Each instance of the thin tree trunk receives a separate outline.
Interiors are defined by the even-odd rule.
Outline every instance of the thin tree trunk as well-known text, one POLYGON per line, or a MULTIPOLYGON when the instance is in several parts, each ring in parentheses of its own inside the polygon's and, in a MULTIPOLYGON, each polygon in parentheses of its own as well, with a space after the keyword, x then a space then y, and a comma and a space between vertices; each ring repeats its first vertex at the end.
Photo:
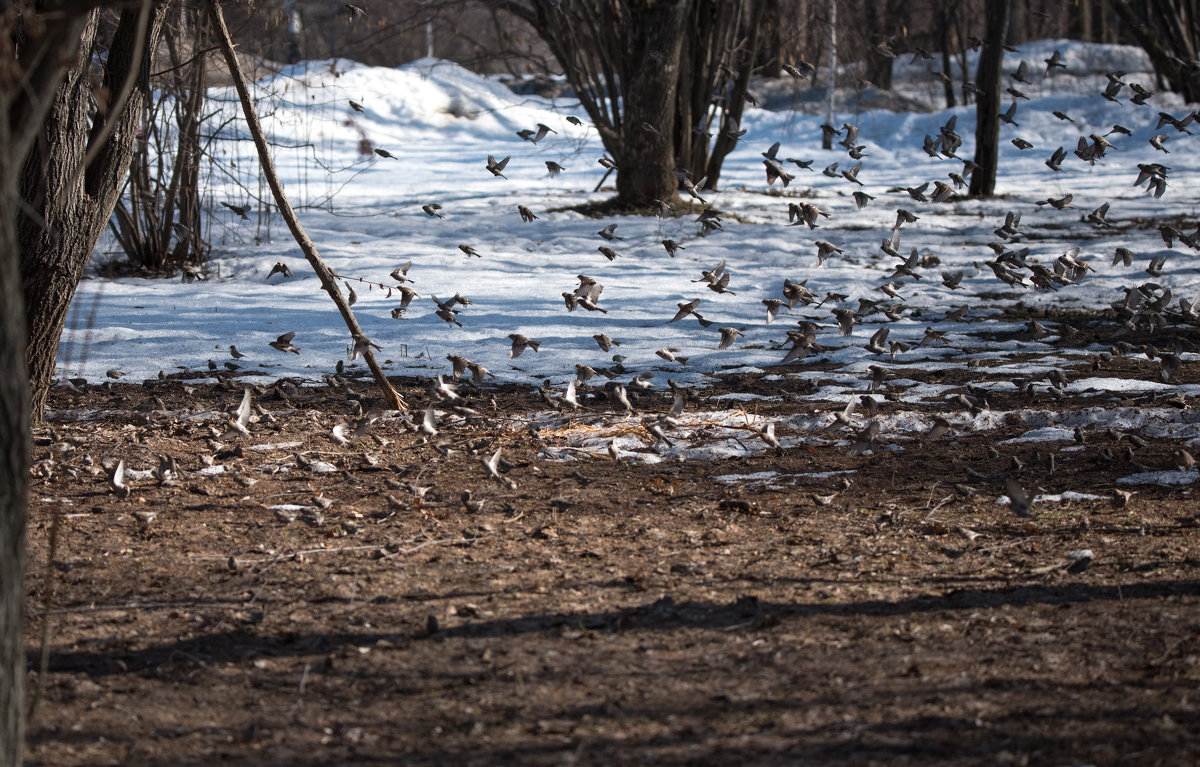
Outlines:
POLYGON ((947 7, 943 7, 937 11, 936 29, 941 53, 942 71, 946 78, 942 82, 947 108, 952 108, 956 106, 957 102, 952 71, 952 63, 950 49, 951 40, 950 33, 953 15, 957 7, 957 2, 947 7))
POLYGON ((25 495, 29 460, 29 396, 25 374, 23 301, 19 290, 18 249, 16 233, 16 160, 9 151, 8 111, 6 103, 0 117, 0 241, 0 767, 16 767, 22 763, 25 662, 23 644, 25 495))
POLYGON ((57 350, 70 304, 89 257, 115 206, 132 153, 134 140, 148 83, 150 56, 160 32, 165 6, 155 6, 143 35, 137 9, 123 11, 107 58, 104 80, 109 94, 121 93, 129 71, 137 71, 137 84, 123 104, 108 104, 109 114, 98 113, 89 133, 88 107, 91 90, 87 77, 90 53, 97 33, 98 14, 92 13, 82 33, 79 54, 58 90, 38 140, 25 163, 20 183, 25 207, 18 223, 21 259, 21 276, 28 336, 25 355, 30 379, 32 416, 39 421, 52 383, 57 350), (80 173, 86 155, 94 150, 95 156, 80 173), (112 122, 109 138, 97 145, 112 122))
MULTIPOLYGON (((294 238, 321 281, 322 286, 334 301, 355 341, 366 341, 367 337, 360 327, 338 285, 334 274, 323 262, 314 244, 304 231, 284 193, 272 161, 265 137, 253 106, 249 91, 224 20, 219 0, 210 0, 208 5, 213 26, 242 105, 244 114, 258 153, 263 172, 269 184, 277 205, 294 238)), ((408 410, 376 360, 370 346, 360 350, 365 361, 372 372, 384 398, 393 410, 408 410)))
MULTIPOLYGON (((828 38, 829 44, 829 56, 825 122, 826 125, 833 126, 837 72, 837 0, 829 0, 828 38)), ((823 130, 822 148, 829 151, 832 147, 832 132, 823 130)))
POLYGON ((999 118, 1001 99, 1001 79, 1004 50, 1003 45, 1007 29, 1009 0, 986 0, 985 11, 987 22, 984 47, 980 56, 976 84, 980 90, 976 106, 977 123, 976 128, 976 147, 974 161, 979 167, 972 173, 969 190, 970 196, 993 196, 996 179, 999 148, 999 118))
MULTIPOLYGON (((762 26, 763 3, 753 1, 748 20, 749 30, 749 37, 741 42, 737 55, 744 57, 745 66, 732 67, 739 74, 727 93, 728 102, 725 107, 725 115, 740 125, 746 103, 745 97, 749 84, 753 62, 758 56, 762 26)), ((708 188, 717 189, 721 169, 724 159, 736 146, 740 139, 727 131, 721 130, 714 145, 706 167, 705 175, 708 179, 708 188)))

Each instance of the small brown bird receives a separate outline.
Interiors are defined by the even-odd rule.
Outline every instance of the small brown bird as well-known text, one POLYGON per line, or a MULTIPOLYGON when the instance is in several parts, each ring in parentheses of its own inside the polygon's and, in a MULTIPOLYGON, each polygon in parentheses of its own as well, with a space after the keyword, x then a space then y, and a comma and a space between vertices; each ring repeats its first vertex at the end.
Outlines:
POLYGON ((528 223, 539 218, 527 207, 523 205, 518 205, 517 208, 522 221, 528 223))
POLYGON ((732 327, 723 327, 719 329, 721 335, 721 339, 717 347, 719 350, 728 348, 739 336, 745 336, 740 330, 732 327))
POLYGON ((496 161, 493 155, 488 154, 487 158, 486 169, 494 175, 492 176, 508 179, 504 176, 503 171, 510 159, 510 156, 505 156, 501 161, 496 161))
POLYGON ((601 333, 592 336, 602 350, 606 352, 610 351, 612 346, 620 346, 621 342, 612 338, 605 334, 601 333))
POLYGON ((535 352, 539 351, 541 342, 536 340, 531 339, 521 334, 513 333, 508 336, 511 341, 510 358, 516 358, 520 356, 527 347, 532 348, 535 352))
POLYGON ((409 281, 407 277, 407 271, 412 267, 412 262, 409 261, 395 269, 390 273, 391 278, 397 282, 402 283, 409 281))
POLYGON ((364 9, 355 5, 346 3, 344 6, 348 15, 348 20, 352 22, 366 13, 364 9))
POLYGON ((471 246, 466 244, 459 244, 458 249, 465 254, 469 256, 474 256, 478 258, 482 257, 480 253, 475 249, 471 246))
POLYGON ((558 163, 553 161, 546 161, 545 164, 551 178, 555 177, 560 173, 566 170, 566 168, 558 163))
POLYGON ((375 148, 374 153, 379 156, 384 158, 395 159, 399 159, 387 150, 379 148, 375 148))
POLYGON ((363 106, 359 103, 353 100, 348 101, 350 107, 357 112, 364 112, 365 110, 363 106))
POLYGON ((663 239, 661 242, 669 256, 673 258, 679 250, 687 249, 684 246, 671 239, 663 239))
POLYGON ((1196 467, 1196 460, 1190 452, 1182 448, 1178 448, 1172 452, 1171 457, 1172 462, 1177 470, 1186 472, 1190 471, 1196 467))
POLYGON ((131 489, 125 482, 125 467, 123 459, 119 459, 108 479, 110 487, 117 496, 121 498, 128 498, 131 493, 131 489))
POLYGON ((1020 482, 1014 476, 1008 476, 1005 483, 1006 491, 1010 501, 1010 507, 1015 514, 1022 517, 1027 517, 1031 516, 1033 499, 1021 486, 1020 482))
POLYGON ((291 352, 299 355, 300 349, 291 343, 295 335, 295 330, 281 335, 274 341, 269 343, 270 346, 281 352, 291 352))
POLYGON ((661 358, 669 362, 677 362, 681 365, 686 365, 688 358, 676 355, 677 349, 664 347, 655 351, 655 354, 661 358))
POLYGON ((295 277, 293 273, 285 263, 280 261, 275 264, 269 272, 266 279, 269 279, 276 274, 281 274, 286 278, 290 278, 295 277))
POLYGON ((245 220, 249 220, 248 213, 252 206, 249 204, 238 206, 222 201, 221 204, 235 213, 240 216, 241 219, 245 220))
POLYGON ((444 215, 439 212, 443 207, 438 203, 429 203, 422 206, 423 212, 432 217, 435 217, 441 219, 445 217, 444 215))
POLYGON ((615 230, 619 224, 614 223, 606 226, 597 232, 599 236, 608 241, 622 240, 625 238, 623 237, 615 235, 615 230))
POLYGON ((1072 194, 1068 193, 1060 198, 1048 198, 1034 203, 1040 206, 1048 205, 1057 210, 1062 210, 1070 206, 1073 196, 1072 194))

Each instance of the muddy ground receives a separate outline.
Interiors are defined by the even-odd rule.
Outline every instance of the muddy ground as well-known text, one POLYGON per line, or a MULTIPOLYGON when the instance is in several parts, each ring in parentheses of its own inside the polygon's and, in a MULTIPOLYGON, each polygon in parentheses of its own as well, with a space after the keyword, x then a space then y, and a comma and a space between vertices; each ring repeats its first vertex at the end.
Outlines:
MULTIPOLYGON (((1200 764, 1200 485, 1138 486, 1126 505, 1115 494, 1117 477, 1171 466, 1178 440, 1135 440, 1103 428, 1085 433, 1082 450, 1053 442, 1004 444, 1024 427, 961 434, 853 455, 835 440, 706 461, 621 462, 585 451, 569 462, 538 457, 595 413, 553 429, 529 430, 526 414, 547 408, 528 386, 463 390, 476 416, 448 419, 433 439, 387 421, 342 446, 330 436, 333 425, 353 419, 355 392, 370 413, 374 394, 368 380, 337 387, 261 389, 253 399, 264 411, 242 436, 213 414, 235 410, 244 386, 233 380, 197 386, 184 380, 55 389, 50 425, 37 431, 29 529, 28 629, 31 694, 41 693, 29 731, 30 765, 331 764, 1200 764), (1028 518, 997 502, 1012 475, 1032 492, 1077 491, 1101 498, 1037 503, 1028 518), (126 498, 107 479, 117 458, 128 468, 126 498), (489 476, 481 462, 501 447, 500 480, 489 476), (163 455, 173 458, 180 474, 152 477, 163 455)), ((762 420, 837 409, 844 403, 800 400, 792 383, 735 375, 690 398, 688 409, 746 407, 762 420), (741 405, 717 397, 731 392, 764 395, 741 405)), ((1125 358, 1105 374, 1155 379, 1158 366, 1125 358)), ((417 380, 396 380, 418 417, 430 398, 417 380)), ((1097 407, 1098 398, 1041 397, 1038 408, 1097 407)), ((671 398, 651 394, 635 403, 641 413, 665 412, 671 398)), ((1151 405, 1150 397, 1111 395, 1100 406, 1151 405)), ((993 397, 992 410, 1029 407, 1014 394, 993 397)), ((1165 405, 1194 413, 1195 402, 1174 397, 1165 405)), ((1193 364, 1176 373, 1180 383, 1199 376, 1193 364)))

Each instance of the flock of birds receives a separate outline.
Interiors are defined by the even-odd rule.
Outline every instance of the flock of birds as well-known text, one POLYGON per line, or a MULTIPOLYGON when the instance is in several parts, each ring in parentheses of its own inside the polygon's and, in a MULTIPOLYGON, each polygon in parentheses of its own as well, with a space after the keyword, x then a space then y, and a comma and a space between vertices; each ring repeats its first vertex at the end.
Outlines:
MULTIPOLYGON (((944 333, 928 326, 920 340, 889 339, 889 324, 905 317, 905 285, 924 279, 938 263, 937 256, 900 248, 902 231, 921 217, 907 207, 897 207, 894 223, 881 240, 880 251, 897 261, 874 297, 857 298, 832 292, 817 296, 804 281, 785 280, 779 295, 762 299, 765 325, 773 323, 784 309, 810 313, 786 330, 779 363, 790 364, 827 350, 818 338, 833 326, 841 336, 851 336, 865 321, 881 323, 863 347, 868 354, 894 362, 915 347, 948 343, 944 333)), ((1194 349, 1179 328, 1200 325, 1200 298, 1175 297, 1170 287, 1154 280, 1125 287, 1124 298, 1111 305, 1121 324, 1108 350, 1095 354, 1094 365, 1101 366, 1114 356, 1140 352, 1159 362, 1162 382, 1169 382, 1182 363, 1181 355, 1194 349), (1151 340, 1137 348, 1121 338, 1134 335, 1151 340)), ((1071 247, 1046 264, 1022 245, 1022 210, 1010 210, 996 226, 986 265, 1005 289, 1057 290, 1084 280, 1093 269, 1078 247, 1071 247)), ((638 394, 652 387, 653 371, 637 373, 624 366, 625 358, 617 352, 611 366, 576 365, 576 376, 561 393, 551 391, 548 380, 537 391, 553 409, 574 411, 593 407, 605 412, 635 414, 638 394)), ((761 152, 766 181, 786 187, 805 171, 850 183, 855 206, 861 209, 876 202, 883 192, 869 194, 861 175, 866 148, 855 125, 822 126, 854 163, 846 168, 840 160, 817 172, 813 160, 780 156, 780 142, 761 152)), ((964 143, 953 116, 933 135, 926 135, 922 147, 931 158, 960 161, 962 169, 912 187, 886 190, 912 204, 938 205, 957 201, 977 166, 958 154, 964 143)), ((871 394, 885 389, 892 369, 871 364, 868 391, 831 415, 830 426, 849 429, 851 454, 877 450, 883 443, 876 415, 881 404, 871 394), (859 406, 872 417, 864 424, 852 420, 859 406)), ((469 378, 473 387, 492 375, 486 368, 459 355, 450 354, 451 382, 438 375, 430 384, 431 404, 409 426, 431 438, 439 433, 436 405, 464 409, 458 390, 469 378)), ((1050 173, 1061 173, 1071 156, 1089 165, 1106 160, 1133 131, 1116 123, 1109 131, 1079 137, 1073 150, 1059 146, 1044 162, 1050 173)), ((703 210, 697 219, 700 237, 723 228, 722 212, 706 200, 705 179, 695 180, 686 169, 678 169, 680 190, 703 210)), ((596 277, 579 274, 577 286, 561 294, 566 310, 609 314, 600 301, 605 287, 596 277)), ((1150 146, 1167 157, 1169 140, 1192 134, 1189 128, 1200 124, 1200 111, 1178 116, 1160 111, 1150 146)), ((1139 163, 1131 183, 1159 199, 1168 191, 1171 168, 1162 163, 1139 163)), ((1128 87, 1131 108, 1146 108, 1153 94, 1141 84, 1125 81, 1125 72, 1113 71, 1100 97, 1116 102, 1128 87)), ((374 283, 401 297, 391 316, 402 320, 418 295, 408 275, 411 261, 390 272, 392 283, 374 283)), ((816 230, 832 216, 812 201, 794 197, 787 207, 788 225, 816 230)), ((1021 115, 1019 103, 1028 98, 1018 87, 1030 84, 1029 66, 1024 60, 1007 77, 1011 102, 998 119, 1015 128, 1021 115)), ((686 398, 682 387, 669 380, 674 395, 671 410, 646 421, 646 431, 658 439, 678 423, 686 398)), ((716 295, 736 294, 725 258, 692 281, 716 295)), ((1200 227, 1186 232, 1165 221, 1157 227, 1166 247, 1200 250, 1200 227)), ((1031 339, 1057 335, 1065 343, 1086 344, 1094 339, 1062 322, 1051 331, 1032 319, 1027 325, 1031 339)), ((457 293, 446 301, 431 295, 437 317, 454 327, 471 300, 457 293)), ((618 223, 597 230, 597 251, 610 261, 621 257, 618 223)), ((986 389, 972 386, 949 398, 951 404, 975 413, 988 407, 986 389)), ((667 324, 693 319, 706 329, 714 324, 700 313, 701 297, 682 302, 667 324)), ((1082 216, 1089 225, 1102 230, 1116 228, 1108 201, 1082 216)), ((508 336, 511 359, 539 349, 541 341, 514 332, 508 336)), ((831 241, 814 239, 816 267, 845 252, 831 241)), ((1028 512, 1028 497, 1014 477, 1005 484, 1015 512, 1028 512)), ((742 327, 718 326, 716 348, 729 348, 744 335, 742 327)), ((534 145, 557 131, 542 123, 516 134, 534 145)), ((484 170, 502 180, 511 156, 488 156, 484 170)), ((940 283, 950 293, 961 289, 963 271, 940 271, 940 283)), ((1112 265, 1133 266, 1138 254, 1119 246, 1112 253, 1112 265)), ((1058 370, 1046 377, 1050 394, 1060 397, 1068 378, 1058 370)), ((687 365, 678 348, 664 346, 654 353, 667 363, 687 365)), ((1057 51, 1045 61, 1044 79, 1068 67, 1057 51)), ((1037 207, 1071 208, 1072 194, 1038 200, 1037 207)), ((972 309, 968 304, 949 309, 942 320, 966 322, 972 309)), ((952 431, 948 419, 937 415, 927 437, 936 438, 952 431)), ((602 332, 594 335, 595 343, 607 354, 622 342, 602 332)), ((287 332, 270 345, 281 352, 300 353, 287 332)), ((1156 280, 1164 274, 1165 257, 1152 258, 1145 270, 1156 280)), ((1180 447, 1173 457, 1177 469, 1194 467, 1192 455, 1180 447)), ((688 246, 674 239, 662 239, 662 248, 672 258, 688 246)), ((771 423, 758 431, 766 446, 780 448, 771 423)), ((440 203, 424 203, 422 211, 431 218, 445 218, 440 203)), ((525 204, 516 207, 522 221, 529 224, 541 218, 525 204)), ((510 483, 497 469, 498 455, 484 462, 493 478, 510 483)), ((731 120, 720 128, 738 140, 745 133, 731 120)), ((1013 379, 1019 391, 1033 393, 1033 380, 1013 379)), ((1010 140, 1020 151, 1031 151, 1033 144, 1018 136, 1010 140)), ((483 257, 470 243, 458 245, 465 257, 483 257)), ((567 169, 550 160, 546 170, 553 177, 567 169)), ((669 214, 676 201, 660 201, 660 216, 669 214)), ((1068 125, 1076 122, 1070 115, 1056 110, 1054 116, 1068 125)), ((292 274, 279 262, 268 276, 292 274)), ((600 165, 619 172, 612 160, 603 156, 600 165)), ((351 360, 370 342, 360 338, 351 360)), ((238 206, 224 203, 237 214, 246 215, 238 206)), ((380 157, 392 156, 384 149, 375 149, 380 157)), ((351 304, 356 297, 347 281, 351 304)))

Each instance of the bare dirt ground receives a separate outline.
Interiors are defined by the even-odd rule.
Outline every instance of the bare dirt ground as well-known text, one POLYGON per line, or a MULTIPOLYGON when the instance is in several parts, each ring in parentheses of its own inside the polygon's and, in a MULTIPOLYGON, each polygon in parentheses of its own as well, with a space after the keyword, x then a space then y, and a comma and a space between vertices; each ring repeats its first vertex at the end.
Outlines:
MULTIPOLYGON (((559 435, 520 427, 523 415, 546 407, 527 387, 488 389, 467 397, 480 416, 460 420, 433 440, 384 424, 344 446, 330 438, 330 428, 354 415, 345 389, 275 387, 254 397, 271 416, 251 425, 252 435, 224 437, 225 423, 196 414, 233 411, 244 387, 167 382, 56 390, 51 425, 37 433, 29 531, 29 685, 42 693, 28 736, 32 765, 329 764, 1200 764, 1200 508, 1194 488, 1142 486, 1123 508, 1111 501, 1116 478, 1147 468, 1169 468, 1177 441, 1131 441, 1111 431, 1088 432, 1082 450, 1062 450, 1063 443, 1002 444, 1017 428, 967 434, 853 456, 843 447, 806 446, 708 462, 616 463, 600 455, 559 462, 538 457, 559 435), (1105 499, 1040 503, 1028 519, 995 502, 1014 473, 1030 489, 1089 492, 1105 499), (170 482, 131 473, 128 499, 113 493, 102 464, 122 458, 130 470, 152 470, 169 454, 182 473, 170 482), (499 446, 506 483, 489 477, 481 462, 499 446), (720 482, 716 476, 779 472, 777 479, 720 482)), ((789 397, 788 382, 733 376, 704 391, 689 407, 731 407, 712 398, 731 391, 784 397, 754 401, 757 416, 776 419, 841 406, 789 397)), ((1124 359, 1106 374, 1154 379, 1158 366, 1124 359)), ((418 415, 429 399, 415 381, 397 381, 418 415)), ((1050 410, 1097 406, 1097 399, 1041 401, 1050 410)), ((669 398, 643 397, 639 409, 665 412, 669 398)), ((1014 395, 993 398, 995 411, 1019 407, 1014 395)), ((374 395, 368 382, 351 382, 368 404, 374 395)), ((1196 382, 1197 370, 1180 369, 1177 380, 1196 382)))

